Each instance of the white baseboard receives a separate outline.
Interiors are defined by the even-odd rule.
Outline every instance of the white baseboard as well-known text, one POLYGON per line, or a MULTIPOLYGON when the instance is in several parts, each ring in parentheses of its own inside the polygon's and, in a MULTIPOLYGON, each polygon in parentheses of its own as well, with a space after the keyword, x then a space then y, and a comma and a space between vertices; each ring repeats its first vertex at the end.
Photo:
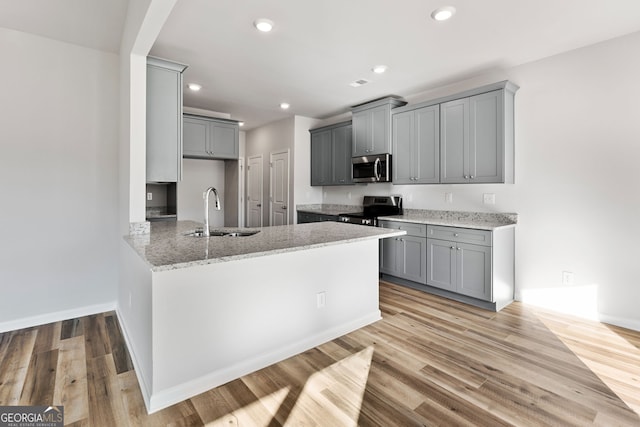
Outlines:
POLYGON ((150 403, 147 407, 149 413, 155 412, 241 377, 303 352, 327 342, 382 319, 380 310, 348 323, 294 343, 271 353, 258 355, 253 358, 182 384, 178 386, 172 387, 151 395, 150 403))
POLYGON ((112 311, 116 309, 116 300, 112 302, 88 306, 33 316, 0 323, 0 333, 33 327, 56 322, 112 311))
POLYGON ((600 322, 609 324, 632 330, 639 331, 640 333, 640 320, 625 318, 621 318, 607 315, 599 314, 599 318, 600 322))
POLYGON ((144 403, 148 413, 151 413, 150 408, 150 389, 142 375, 142 370, 132 346, 131 343, 125 322, 123 321, 124 317, 120 315, 118 308, 116 308, 116 313, 123 337, 125 341, 134 369, 143 398, 144 403))

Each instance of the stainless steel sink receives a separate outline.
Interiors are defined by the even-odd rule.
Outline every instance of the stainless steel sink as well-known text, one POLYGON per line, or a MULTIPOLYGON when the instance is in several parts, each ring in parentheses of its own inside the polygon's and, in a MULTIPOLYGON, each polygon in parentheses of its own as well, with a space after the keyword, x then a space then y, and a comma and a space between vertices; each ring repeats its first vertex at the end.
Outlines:
MULTIPOLYGON (((228 231, 214 230, 210 232, 210 237, 242 237, 251 236, 256 234, 260 232, 260 230, 233 231, 228 231)), ((194 231, 186 234, 186 236, 191 237, 205 237, 203 229, 197 229, 194 231)))

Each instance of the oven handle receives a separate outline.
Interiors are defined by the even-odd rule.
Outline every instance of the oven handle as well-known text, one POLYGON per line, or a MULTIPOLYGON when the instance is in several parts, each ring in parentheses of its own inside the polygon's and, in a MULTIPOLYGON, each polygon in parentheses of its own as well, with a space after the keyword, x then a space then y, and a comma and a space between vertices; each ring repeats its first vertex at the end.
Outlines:
POLYGON ((375 162, 374 163, 374 172, 376 180, 376 181, 380 181, 381 177, 379 171, 381 163, 380 158, 376 158, 375 162))

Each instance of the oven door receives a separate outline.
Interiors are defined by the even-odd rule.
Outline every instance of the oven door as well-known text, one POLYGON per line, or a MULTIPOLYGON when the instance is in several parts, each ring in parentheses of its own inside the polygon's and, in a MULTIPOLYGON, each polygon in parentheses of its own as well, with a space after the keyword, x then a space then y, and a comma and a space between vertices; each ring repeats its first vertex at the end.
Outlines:
POLYGON ((383 154, 381 155, 377 155, 358 157, 352 157, 352 174, 353 182, 359 183, 378 182, 391 182, 391 154, 383 154))

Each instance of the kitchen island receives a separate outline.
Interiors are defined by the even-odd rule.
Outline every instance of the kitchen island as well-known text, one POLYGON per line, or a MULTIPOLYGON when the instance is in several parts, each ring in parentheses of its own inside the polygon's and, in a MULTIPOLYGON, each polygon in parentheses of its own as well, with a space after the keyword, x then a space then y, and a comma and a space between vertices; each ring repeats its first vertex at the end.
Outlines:
POLYGON ((201 224, 179 221, 171 223, 153 223, 149 235, 126 236, 122 243, 122 264, 118 303, 118 313, 148 411, 153 412, 329 341, 380 319, 378 295, 378 239, 403 235, 403 231, 328 222, 261 228, 256 235, 242 237, 218 236, 203 238, 186 236, 201 224))

